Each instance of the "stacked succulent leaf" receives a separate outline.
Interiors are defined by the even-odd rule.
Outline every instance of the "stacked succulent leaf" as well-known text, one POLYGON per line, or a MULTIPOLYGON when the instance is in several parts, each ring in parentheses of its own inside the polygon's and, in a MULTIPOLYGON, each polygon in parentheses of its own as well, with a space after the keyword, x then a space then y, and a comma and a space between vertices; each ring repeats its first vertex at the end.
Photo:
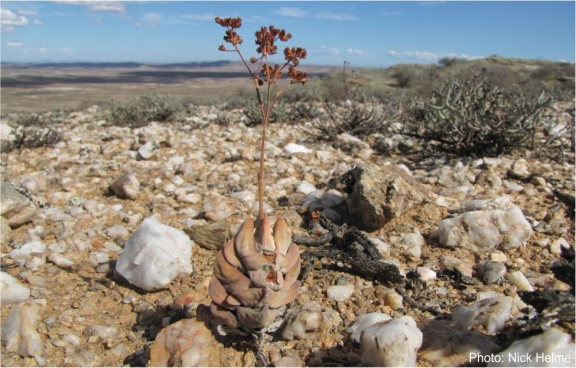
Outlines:
POLYGON ((244 222, 233 239, 226 243, 222 250, 217 253, 214 265, 214 277, 209 284, 209 293, 212 299, 210 311, 218 321, 233 328, 248 327, 254 329, 262 329, 267 327, 276 319, 277 309, 291 302, 298 294, 300 283, 297 279, 301 265, 300 252, 298 246, 291 241, 291 232, 283 218, 279 218, 272 229, 267 214, 255 223, 250 217, 244 222))

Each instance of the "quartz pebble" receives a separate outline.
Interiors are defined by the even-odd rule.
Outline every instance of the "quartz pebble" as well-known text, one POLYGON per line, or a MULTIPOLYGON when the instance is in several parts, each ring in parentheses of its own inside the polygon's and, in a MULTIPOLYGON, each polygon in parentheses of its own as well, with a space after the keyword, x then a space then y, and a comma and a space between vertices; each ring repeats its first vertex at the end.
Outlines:
POLYGON ((428 281, 432 280, 436 278, 436 272, 425 267, 418 267, 417 269, 417 273, 419 277, 422 281, 428 281))
POLYGON ((452 321, 457 325, 465 329, 471 326, 483 325, 489 335, 498 332, 503 328, 504 324, 511 316, 512 301, 512 297, 502 296, 497 297, 492 297, 480 300, 469 306, 457 306, 452 309, 452 321))
POLYGON ((136 199, 140 190, 140 183, 136 177, 133 173, 127 172, 112 183, 110 187, 117 196, 126 198, 134 200, 136 199))
POLYGON ((305 147, 305 146, 293 143, 288 143, 283 149, 286 153, 290 154, 301 153, 309 153, 313 152, 312 150, 305 147))
POLYGON ((23 357, 33 357, 38 365, 45 365, 45 359, 44 346, 40 335, 37 330, 40 317, 40 306, 36 304, 18 305, 11 309, 5 321, 2 325, 2 329, 1 334, 2 344, 6 347, 6 351, 16 353, 23 357))
POLYGON ((488 367, 523 367, 528 365, 526 360, 522 361, 519 359, 513 360, 518 357, 528 357, 532 360, 530 365, 545 367, 574 367, 574 362, 576 361, 575 344, 571 336, 555 328, 549 328, 544 333, 513 342, 509 348, 497 354, 503 358, 498 361, 492 361, 488 363, 488 367))
POLYGON ((371 366, 416 366, 417 352, 422 344, 423 338, 423 334, 418 328, 413 318, 409 316, 404 316, 399 318, 383 322, 379 322, 363 330, 361 337, 361 364, 371 366))
POLYGON ((327 294, 328 298, 332 299, 338 302, 346 301, 351 297, 355 289, 354 285, 332 285, 327 290, 327 294))
POLYGON ((160 223, 152 218, 145 219, 127 241, 124 250, 116 264, 116 270, 131 283, 147 291, 165 288, 179 274, 190 274, 192 270, 191 258, 193 243, 186 234, 182 231, 160 223))
POLYGON ((208 328, 201 322, 191 319, 183 319, 163 329, 157 336, 150 350, 150 366, 157 366, 164 367, 176 365, 184 367, 193 367, 222 366, 221 362, 220 351, 218 347, 218 343, 208 328))
POLYGON ((508 272, 507 278, 510 283, 518 288, 518 290, 523 291, 533 291, 534 289, 523 273, 520 271, 513 271, 509 273, 508 272))
POLYGON ((0 288, 1 304, 3 305, 19 303, 28 299, 30 295, 30 290, 25 286, 20 283, 16 278, 5 272, 1 270, 0 274, 0 278, 1 290, 0 288))
POLYGON ((287 340, 298 339, 302 340, 307 339, 314 339, 319 337, 319 332, 323 324, 323 319, 322 308, 318 302, 309 302, 293 308, 287 311, 285 320, 286 324, 282 332, 282 337, 287 340))
POLYGON ((383 322, 391 320, 390 316, 386 314, 377 312, 372 312, 370 313, 366 313, 358 316, 353 325, 347 329, 347 332, 351 334, 351 339, 356 342, 360 344, 360 338, 363 331, 367 328, 379 322, 383 322))
POLYGON ((532 228, 519 208, 511 203, 507 197, 500 197, 493 200, 473 201, 464 205, 467 212, 452 218, 442 220, 437 230, 430 236, 442 245, 449 247, 461 247, 470 249, 476 252, 485 252, 499 247, 505 249, 516 248, 522 245, 532 235, 532 228))

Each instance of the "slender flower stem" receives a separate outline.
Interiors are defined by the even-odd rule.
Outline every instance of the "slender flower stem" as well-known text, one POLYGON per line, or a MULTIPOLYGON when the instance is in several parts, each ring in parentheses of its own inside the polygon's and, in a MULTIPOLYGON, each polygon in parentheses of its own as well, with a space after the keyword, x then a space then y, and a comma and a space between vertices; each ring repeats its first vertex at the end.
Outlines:
POLYGON ((275 105, 281 94, 293 83, 304 83, 308 81, 307 74, 296 70, 300 59, 306 58, 306 50, 302 48, 288 48, 284 49, 285 62, 282 66, 276 65, 272 69, 267 56, 277 54, 277 48, 274 43, 278 41, 286 42, 293 36, 282 29, 278 29, 273 26, 268 27, 262 27, 260 31, 256 32, 256 42, 258 46, 257 52, 261 55, 258 59, 254 57, 250 59, 250 63, 258 63, 256 70, 253 72, 238 47, 244 40, 234 31, 241 27, 242 20, 240 17, 234 18, 224 18, 216 17, 214 21, 227 29, 224 40, 234 46, 234 50, 227 49, 224 45, 219 46, 219 50, 228 52, 235 51, 239 56, 252 78, 255 88, 262 120, 262 138, 261 143, 258 176, 258 200, 259 204, 258 221, 264 217, 264 168, 266 132, 267 126, 275 105), (289 85, 279 91, 276 79, 282 76, 281 72, 288 66, 289 70, 288 74, 292 79, 289 85), (263 100, 260 88, 264 83, 259 76, 260 72, 265 75, 267 86, 265 100, 263 100))

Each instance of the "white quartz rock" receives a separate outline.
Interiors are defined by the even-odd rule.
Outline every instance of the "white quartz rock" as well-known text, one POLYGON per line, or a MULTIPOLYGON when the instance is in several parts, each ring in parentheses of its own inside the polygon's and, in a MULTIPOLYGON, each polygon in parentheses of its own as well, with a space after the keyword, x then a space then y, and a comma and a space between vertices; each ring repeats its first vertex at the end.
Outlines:
POLYGON ((416 366, 417 352, 423 341, 423 334, 418 328, 412 317, 408 316, 404 316, 387 322, 379 322, 365 329, 361 336, 361 364, 369 366, 416 366))
POLYGON ((480 300, 469 306, 456 306, 452 311, 452 321, 457 325, 465 329, 471 326, 483 325, 489 335, 501 330, 506 322, 511 316, 511 312, 513 301, 512 297, 502 296, 497 296, 480 300))
POLYGON ((321 305, 317 302, 313 301, 290 309, 286 314, 286 323, 285 327, 282 331, 282 337, 287 340, 298 339, 312 339, 318 337, 318 332, 321 328, 323 324, 323 315, 321 305))
POLYGON ((74 262, 69 259, 61 254, 56 252, 52 252, 48 257, 48 260, 54 264, 61 268, 68 268, 74 265, 74 262))
POLYGON ((286 153, 290 154, 299 153, 309 153, 313 152, 312 150, 305 147, 305 146, 293 143, 288 143, 283 149, 286 153))
POLYGON ((432 235, 432 239, 436 239, 441 245, 449 247, 463 247, 478 252, 489 251, 496 248, 510 249, 520 247, 532 235, 532 228, 520 209, 511 203, 508 197, 504 196, 491 200, 478 200, 467 203, 465 207, 466 212, 458 216, 441 221, 439 227, 432 235))
POLYGON ((44 346, 40 335, 37 330, 40 317, 40 307, 36 304, 30 305, 19 305, 14 307, 8 314, 5 321, 2 325, 1 339, 3 344, 8 352, 14 352, 23 357, 33 357, 39 365, 45 365, 44 346))
POLYGON ((348 300, 353 294, 355 289, 354 285, 334 285, 330 286, 327 290, 327 294, 328 298, 332 299, 338 302, 342 302, 348 300))
POLYGON ((347 329, 347 333, 351 333, 351 337, 354 342, 360 343, 361 333, 367 328, 379 322, 391 321, 391 317, 387 314, 382 313, 378 312, 372 312, 370 313, 366 313, 359 316, 357 318, 353 325, 347 329))
POLYGON ((137 230, 128 238, 124 250, 116 263, 116 270, 132 284, 148 291, 165 288, 179 274, 190 274, 192 271, 191 256, 194 243, 183 231, 160 223, 152 218, 144 220, 137 230))
POLYGON ((14 249, 8 253, 9 257, 18 262, 24 264, 26 260, 34 253, 43 254, 46 250, 46 246, 42 242, 38 241, 34 241, 23 244, 20 248, 14 249))
POLYGON ((525 276, 521 271, 511 271, 507 276, 508 280, 512 285, 516 286, 518 290, 523 291, 533 291, 534 289, 525 276))
POLYGON ((30 295, 30 290, 19 282, 18 280, 6 272, 2 271, 0 274, 0 283, 1 287, 0 291, 1 303, 3 305, 18 303, 24 301, 28 299, 30 295))
POLYGON ((550 328, 543 333, 526 339, 515 341, 509 348, 495 355, 501 357, 500 361, 489 362, 488 367, 493 367, 506 366, 510 367, 521 366, 560 367, 573 367, 576 360, 575 345, 571 336, 555 328, 550 328))
POLYGON ((155 141, 149 141, 144 144, 138 148, 138 153, 141 158, 145 160, 150 158, 154 156, 158 151, 160 147, 159 146, 155 141))
POLYGON ((310 194, 312 192, 317 190, 315 186, 307 181, 303 180, 303 181, 298 182, 296 188, 296 192, 305 194, 306 195, 310 194))

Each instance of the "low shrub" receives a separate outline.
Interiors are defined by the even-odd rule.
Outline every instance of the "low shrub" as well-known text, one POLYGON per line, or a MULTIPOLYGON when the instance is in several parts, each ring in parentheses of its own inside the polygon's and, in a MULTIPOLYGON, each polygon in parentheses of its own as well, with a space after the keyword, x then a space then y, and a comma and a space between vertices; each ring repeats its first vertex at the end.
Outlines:
POLYGON ((474 76, 461 81, 455 80, 442 86, 423 106, 413 109, 410 121, 405 126, 405 135, 436 142, 441 150, 467 155, 477 155, 482 156, 499 155, 523 147, 534 149, 535 137, 536 133, 542 130, 541 108, 549 105, 552 99, 543 93, 536 100, 520 94, 506 94, 504 90, 491 84, 484 78, 474 76))
POLYGON ((117 125, 136 127, 146 125, 152 121, 157 121, 161 122, 176 118, 187 110, 183 101, 168 95, 161 95, 156 92, 152 92, 147 94, 125 102, 111 102, 108 111, 107 118, 112 124, 117 125))

